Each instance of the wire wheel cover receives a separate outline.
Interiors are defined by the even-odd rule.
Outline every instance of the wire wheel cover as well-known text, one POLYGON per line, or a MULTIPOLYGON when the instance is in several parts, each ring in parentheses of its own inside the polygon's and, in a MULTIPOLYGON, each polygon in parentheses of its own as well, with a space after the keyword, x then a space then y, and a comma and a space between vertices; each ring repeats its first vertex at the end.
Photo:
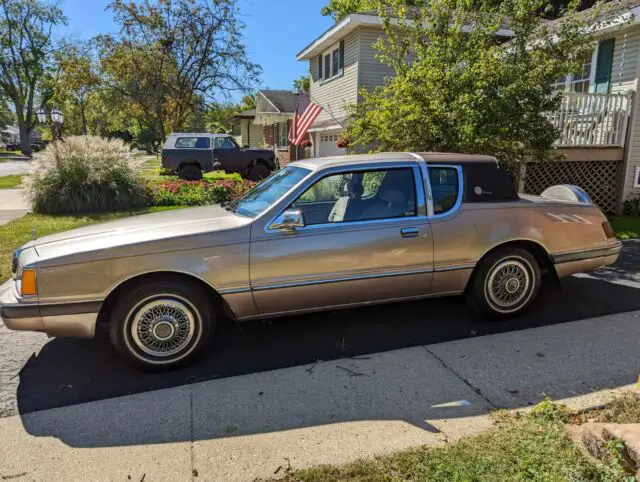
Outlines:
POLYGON ((531 278, 530 271, 524 263, 520 261, 511 259, 499 262, 492 269, 487 280, 486 288, 491 302, 496 306, 500 308, 512 308, 516 306, 526 299, 531 287, 531 278))
POLYGON ((143 305, 137 311, 131 325, 131 331, 132 339, 139 349, 148 354, 157 357, 168 357, 180 352, 188 345, 193 338, 195 329, 195 318, 192 310, 185 303, 172 299, 157 299, 143 305))

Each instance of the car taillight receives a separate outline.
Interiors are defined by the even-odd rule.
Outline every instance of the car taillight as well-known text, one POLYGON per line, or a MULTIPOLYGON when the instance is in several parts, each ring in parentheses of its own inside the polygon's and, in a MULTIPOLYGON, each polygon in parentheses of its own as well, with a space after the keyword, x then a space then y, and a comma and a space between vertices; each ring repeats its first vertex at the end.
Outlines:
POLYGON ((608 239, 615 238, 615 233, 611 225, 608 221, 606 221, 602 223, 602 227, 604 231, 606 236, 608 239))

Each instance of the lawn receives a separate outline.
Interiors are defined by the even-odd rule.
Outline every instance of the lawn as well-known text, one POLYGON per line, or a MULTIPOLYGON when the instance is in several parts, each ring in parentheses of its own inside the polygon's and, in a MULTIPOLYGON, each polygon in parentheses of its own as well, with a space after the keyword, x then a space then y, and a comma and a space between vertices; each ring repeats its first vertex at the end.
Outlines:
POLYGON ((36 229, 38 237, 91 224, 108 221, 124 217, 171 209, 176 207, 161 207, 140 211, 78 216, 58 216, 35 214, 28 214, 23 217, 14 220, 0 227, 0 283, 7 279, 11 276, 11 260, 13 252, 19 247, 30 240, 32 235, 32 229, 36 229))
POLYGON ((498 411, 492 415, 496 425, 494 429, 477 436, 465 438, 458 442, 441 448, 425 447, 398 452, 392 455, 362 460, 343 466, 323 466, 295 471, 290 470, 281 480, 287 481, 322 482, 337 481, 352 482, 401 481, 405 480, 436 481, 550 481, 625 481, 634 480, 627 468, 613 452, 607 464, 591 459, 568 438, 565 423, 579 424, 586 422, 586 418, 593 418, 597 421, 625 423, 640 422, 640 395, 632 391, 614 400, 602 411, 579 415, 549 401, 542 402, 529 412, 515 414, 505 411, 498 411))
POLYGON ((618 238, 623 240, 640 238, 640 217, 611 216, 609 220, 618 238))
POLYGON ((8 175, 6 176, 0 176, 0 189, 5 189, 18 188, 22 181, 22 175, 8 175))
MULTIPOLYGON (((159 178, 167 180, 177 180, 178 176, 174 174, 162 174, 163 170, 161 166, 161 161, 159 157, 146 155, 135 155, 141 158, 146 157, 146 159, 141 166, 142 175, 146 178, 153 179, 159 178)), ((203 174, 203 179, 208 181, 223 180, 230 180, 241 181, 242 179, 239 173, 227 173, 224 171, 214 171, 203 174)))

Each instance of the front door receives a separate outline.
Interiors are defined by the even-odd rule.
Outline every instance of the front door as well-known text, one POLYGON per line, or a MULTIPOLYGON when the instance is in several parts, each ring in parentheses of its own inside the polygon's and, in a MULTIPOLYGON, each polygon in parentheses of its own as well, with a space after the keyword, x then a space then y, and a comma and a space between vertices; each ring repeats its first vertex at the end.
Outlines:
POLYGON ((426 217, 425 197, 420 174, 416 164, 393 163, 366 170, 336 168, 309 181, 308 186, 287 208, 301 210, 306 224, 294 232, 269 229, 271 218, 262 226, 258 223, 253 227, 250 261, 251 285, 258 311, 262 314, 302 311, 396 299, 405 299, 423 296, 430 292, 432 279, 433 247, 429 224, 426 217))
POLYGON ((218 137, 214 139, 214 162, 220 163, 222 168, 223 169, 228 172, 240 172, 246 168, 248 163, 246 159, 246 155, 239 147, 231 137, 218 137))

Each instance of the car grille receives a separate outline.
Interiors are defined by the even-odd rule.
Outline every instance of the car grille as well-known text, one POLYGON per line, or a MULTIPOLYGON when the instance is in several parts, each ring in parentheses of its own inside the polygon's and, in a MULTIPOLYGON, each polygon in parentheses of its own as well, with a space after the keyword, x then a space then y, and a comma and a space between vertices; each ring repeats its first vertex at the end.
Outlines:
POLYGON ((12 274, 16 275, 18 268, 18 263, 19 255, 19 251, 16 251, 13 256, 12 260, 11 269, 12 274))

